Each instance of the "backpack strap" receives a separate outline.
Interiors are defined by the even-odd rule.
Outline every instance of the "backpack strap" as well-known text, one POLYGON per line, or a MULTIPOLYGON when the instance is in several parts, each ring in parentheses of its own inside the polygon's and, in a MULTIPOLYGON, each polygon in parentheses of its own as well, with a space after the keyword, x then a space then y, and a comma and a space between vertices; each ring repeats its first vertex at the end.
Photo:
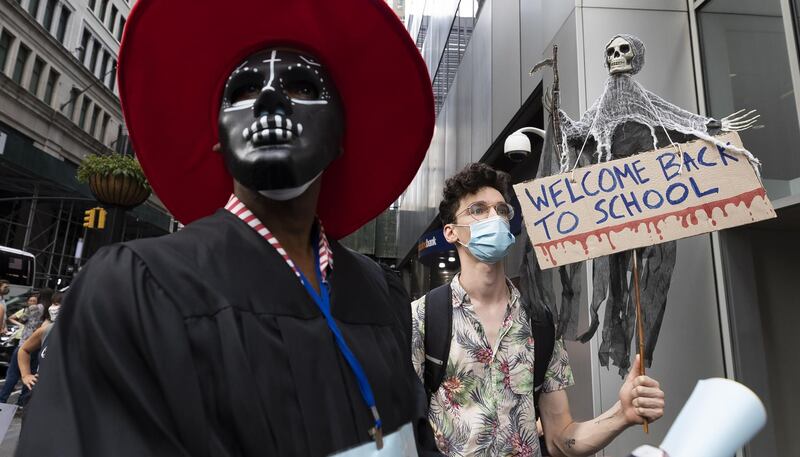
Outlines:
POLYGON ((449 356, 452 333, 452 294, 449 282, 448 283, 432 290, 426 295, 424 323, 425 328, 424 341, 425 352, 424 371, 424 385, 429 398, 435 392, 436 392, 443 381, 449 356))
POLYGON ((555 342, 555 327, 552 315, 546 308, 544 313, 538 313, 539 319, 534 319, 529 307, 525 307, 531 317, 531 330, 534 341, 534 401, 537 417, 541 417, 539 413, 539 398, 553 354, 555 342))

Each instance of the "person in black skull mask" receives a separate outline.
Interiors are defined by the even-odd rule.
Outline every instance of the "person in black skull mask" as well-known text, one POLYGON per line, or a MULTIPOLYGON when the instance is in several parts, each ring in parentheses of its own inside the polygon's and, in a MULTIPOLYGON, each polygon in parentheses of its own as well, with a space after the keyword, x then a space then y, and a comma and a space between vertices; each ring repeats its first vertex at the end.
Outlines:
POLYGON ((64 298, 68 305, 52 335, 48 353, 56 363, 48 364, 33 400, 17 456, 322 456, 363 445, 368 449, 415 448, 414 432, 425 431, 424 413, 415 411, 415 394, 425 397, 410 365, 410 303, 398 280, 368 259, 335 242, 379 214, 408 186, 424 156, 432 134, 434 115, 430 82, 424 62, 396 16, 382 0, 335 2, 256 0, 140 0, 130 15, 120 54, 120 97, 133 144, 156 194, 186 227, 170 236, 115 245, 96 253, 64 298))

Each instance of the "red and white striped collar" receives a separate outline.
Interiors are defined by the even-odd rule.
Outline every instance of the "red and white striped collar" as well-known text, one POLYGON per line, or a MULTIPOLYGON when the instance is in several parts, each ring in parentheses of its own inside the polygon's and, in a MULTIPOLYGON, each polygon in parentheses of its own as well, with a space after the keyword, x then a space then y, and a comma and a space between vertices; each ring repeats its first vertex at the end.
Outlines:
MULTIPOLYGON (((274 235, 268 229, 235 195, 231 195, 225 209, 245 222, 254 230, 273 246, 286 262, 299 279, 301 279, 300 272, 274 235)), ((319 230, 319 253, 320 271, 322 272, 323 280, 327 280, 328 270, 333 268, 333 259, 332 252, 323 228, 321 222, 317 219, 317 223, 319 230)))

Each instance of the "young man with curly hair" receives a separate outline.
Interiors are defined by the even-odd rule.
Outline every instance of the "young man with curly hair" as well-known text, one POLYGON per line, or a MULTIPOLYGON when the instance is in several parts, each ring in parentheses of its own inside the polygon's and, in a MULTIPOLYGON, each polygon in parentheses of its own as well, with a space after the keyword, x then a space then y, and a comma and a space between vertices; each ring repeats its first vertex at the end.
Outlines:
POLYGON ((536 425, 537 416, 534 404, 534 391, 541 391, 538 401, 547 449, 551 455, 582 456, 594 454, 607 445, 626 428, 644 421, 655 421, 663 415, 664 397, 657 381, 644 376, 629 375, 619 393, 619 402, 601 416, 586 422, 576 422, 572 419, 565 389, 574 383, 567 353, 561 339, 551 342, 553 349, 541 386, 534 386, 535 344, 547 344, 535 339, 531 320, 520 293, 506 276, 503 260, 515 242, 509 223, 515 212, 509 203, 510 176, 484 164, 474 163, 446 181, 440 209, 445 239, 456 246, 462 270, 449 284, 450 300, 442 301, 445 306, 452 306, 449 352, 443 360, 432 356, 426 347, 426 332, 433 322, 426 319, 426 301, 434 308, 433 291, 412 304, 413 327, 412 360, 418 376, 425 381, 430 364, 426 359, 445 366, 440 384, 425 383, 429 390, 429 417, 440 451, 449 456, 540 456, 542 452, 536 425))

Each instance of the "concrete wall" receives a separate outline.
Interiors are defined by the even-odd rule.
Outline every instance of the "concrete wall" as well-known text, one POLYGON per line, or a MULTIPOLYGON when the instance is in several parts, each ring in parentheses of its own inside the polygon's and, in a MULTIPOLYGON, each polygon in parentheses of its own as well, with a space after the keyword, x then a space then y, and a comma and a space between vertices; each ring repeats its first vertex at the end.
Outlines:
POLYGON ((124 0, 109 0, 104 17, 98 18, 100 0, 92 11, 88 6, 88 0, 56 2, 55 14, 48 29, 44 19, 48 2, 41 1, 35 17, 29 13, 30 0, 0 3, 0 28, 15 37, 4 68, 0 70, 10 77, 21 43, 32 51, 23 74, 21 87, 12 81, 0 77, 0 120, 34 140, 38 147, 56 157, 77 162, 88 152, 100 152, 111 146, 117 138, 119 126, 124 125, 115 86, 111 91, 112 67, 119 50, 118 33, 120 29, 120 18, 128 16, 132 5, 124 0), (45 64, 39 83, 34 89, 30 85, 35 59, 41 59, 45 64), (51 101, 45 98, 45 84, 52 70, 59 75, 51 101), (84 94, 92 101, 87 107, 87 119, 82 129, 78 124, 84 94), (81 62, 81 38, 85 30, 90 31, 93 37, 81 62), (63 42, 58 41, 59 21, 69 11, 63 42), (95 130, 91 133, 90 124, 96 106, 100 108, 95 130), (90 59, 96 46, 98 50, 98 62, 93 71, 90 59), (72 90, 84 91, 75 103, 69 103, 72 90), (103 133, 103 120, 107 114, 109 121, 103 133), (112 6, 118 10, 112 25, 112 6), (103 55, 108 55, 108 60, 103 67, 103 55))

